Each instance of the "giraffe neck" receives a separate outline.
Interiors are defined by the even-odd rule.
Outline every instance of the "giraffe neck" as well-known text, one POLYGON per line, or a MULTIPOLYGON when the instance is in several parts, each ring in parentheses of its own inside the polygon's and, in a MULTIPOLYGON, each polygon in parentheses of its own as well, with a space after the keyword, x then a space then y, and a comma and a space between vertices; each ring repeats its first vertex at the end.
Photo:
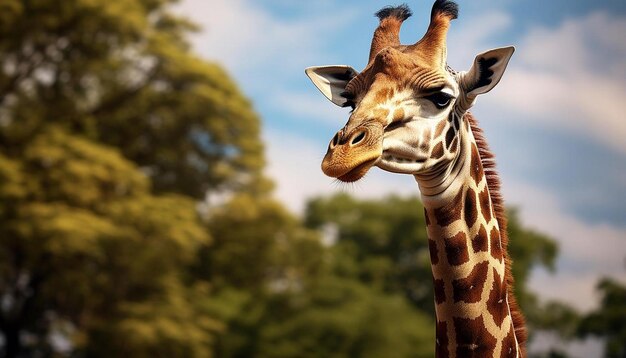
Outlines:
POLYGON ((506 254, 503 250, 500 231, 479 152, 467 118, 464 118, 459 132, 459 154, 448 169, 430 177, 416 177, 419 185, 425 210, 434 286, 437 324, 436 329, 436 357, 521 357, 520 349, 515 334, 508 296, 507 281, 505 277, 506 254))

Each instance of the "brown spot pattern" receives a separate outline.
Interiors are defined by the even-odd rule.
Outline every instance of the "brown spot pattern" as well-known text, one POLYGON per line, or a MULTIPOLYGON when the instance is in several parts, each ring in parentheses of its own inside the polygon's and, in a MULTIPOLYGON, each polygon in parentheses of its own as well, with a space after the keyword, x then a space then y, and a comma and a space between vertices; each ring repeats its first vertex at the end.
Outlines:
POLYGON ((469 188, 466 191, 464 207, 465 220, 469 228, 473 227, 473 226, 477 219, 478 213, 476 202, 476 194, 473 189, 469 188))
POLYGON ((472 145, 471 157, 470 168, 470 173, 475 182, 478 183, 482 180, 484 174, 481 161, 480 162, 480 157, 476 145, 472 145))
POLYGON ((435 133, 435 138, 439 137, 442 134, 447 122, 445 120, 441 120, 443 121, 440 121, 436 128, 435 133))
POLYGON ((492 216, 491 213, 490 201, 489 192, 487 187, 486 185, 483 191, 479 193, 479 202, 482 214, 486 221, 487 222, 491 221, 492 216))
POLYGON ((428 226, 430 226, 431 222, 430 221, 428 210, 425 208, 424 207, 425 223, 428 226))
POLYGON ((433 213, 438 225, 443 227, 448 225, 461 218, 461 211, 462 207, 461 202, 463 191, 459 191, 453 200, 446 204, 441 207, 434 209, 433 213))
POLYGON ((448 341, 447 323, 443 321, 437 321, 436 326, 436 348, 435 357, 448 357, 449 355, 448 347, 449 339, 448 341))
POLYGON ((487 261, 483 261, 475 266, 467 277, 463 279, 453 280, 452 283, 454 303, 462 301, 468 303, 475 303, 480 301, 482 292, 487 278, 489 266, 487 261))
POLYGON ((438 159, 442 157, 444 153, 443 149, 443 145, 442 142, 438 142, 433 149, 431 156, 431 158, 436 159, 438 159))
POLYGON ((502 348, 500 356, 502 358, 508 358, 517 356, 517 349, 515 339, 515 335, 513 326, 511 323, 510 329, 507 335, 504 339, 502 343, 502 348))
POLYGON ((493 357, 495 346, 497 342, 496 338, 489 333, 485 328, 482 316, 480 316, 475 319, 468 319, 455 317, 454 322, 456 333, 457 348, 456 355, 458 357, 469 358, 474 357, 478 358, 493 357))
POLYGON ((490 233, 490 238, 491 254, 495 259, 500 260, 502 259, 502 250, 499 230, 495 227, 493 227, 490 233))
POLYGON ((445 136, 446 144, 446 148, 450 148, 450 146, 454 137, 455 130, 454 129, 451 125, 450 127, 446 133, 446 138, 445 136))
POLYGON ((439 261, 438 254, 437 244, 434 240, 428 239, 429 251, 430 253, 431 263, 434 265, 438 264, 438 259, 439 261))
POLYGON ((488 249, 488 238, 487 233, 485 228, 482 224, 476 236, 472 239, 472 243, 473 251, 476 253, 483 251, 487 251, 488 249))
POLYGON ((506 297, 507 292, 502 283, 502 278, 498 274, 495 268, 493 269, 494 277, 494 281, 487 302, 487 309, 493 318, 496 325, 499 327, 501 326, 504 320, 508 315, 508 308, 507 304, 506 297))
POLYGON ((434 285, 434 289, 435 301, 438 304, 444 303, 446 298, 445 295, 445 290, 444 281, 441 279, 434 279, 433 281, 434 285))
POLYGON ((463 232, 458 232, 455 236, 445 239, 445 250, 447 258, 449 264, 454 266, 463 264, 469 261, 469 256, 467 242, 467 235, 463 232))

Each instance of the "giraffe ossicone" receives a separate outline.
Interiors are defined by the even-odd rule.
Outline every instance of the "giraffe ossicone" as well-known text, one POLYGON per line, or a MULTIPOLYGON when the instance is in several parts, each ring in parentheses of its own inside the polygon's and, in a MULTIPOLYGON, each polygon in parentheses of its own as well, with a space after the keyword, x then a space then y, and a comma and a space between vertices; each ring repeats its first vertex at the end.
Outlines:
POLYGON ((487 93, 498 84, 514 51, 512 46, 487 51, 476 56, 469 70, 462 72, 451 71, 446 62, 446 38, 450 23, 458 14, 457 4, 447 0, 436 0, 433 6, 428 28, 423 38, 411 45, 401 45, 398 35, 402 22, 412 15, 406 5, 385 8, 376 13, 380 22, 373 36, 368 65, 360 73, 347 65, 310 67, 304 71, 324 96, 338 106, 354 108, 347 123, 331 140, 321 168, 325 174, 346 182, 358 181, 374 166, 390 172, 413 175, 417 181, 425 210, 433 277, 437 321, 435 351, 437 357, 524 357, 526 336, 524 321, 512 291, 513 281, 507 250, 506 219, 493 157, 474 117, 468 112, 479 95, 487 93))

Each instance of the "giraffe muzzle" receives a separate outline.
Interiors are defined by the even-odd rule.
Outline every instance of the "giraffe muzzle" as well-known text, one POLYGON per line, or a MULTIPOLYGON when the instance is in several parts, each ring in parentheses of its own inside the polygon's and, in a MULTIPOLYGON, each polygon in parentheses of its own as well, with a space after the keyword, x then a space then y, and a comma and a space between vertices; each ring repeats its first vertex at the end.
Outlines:
POLYGON ((327 175, 345 182, 353 182, 358 180, 363 177, 366 173, 379 159, 382 153, 382 128, 376 131, 376 128, 361 126, 350 131, 345 128, 337 132, 329 144, 328 150, 322 164, 322 171, 327 175))

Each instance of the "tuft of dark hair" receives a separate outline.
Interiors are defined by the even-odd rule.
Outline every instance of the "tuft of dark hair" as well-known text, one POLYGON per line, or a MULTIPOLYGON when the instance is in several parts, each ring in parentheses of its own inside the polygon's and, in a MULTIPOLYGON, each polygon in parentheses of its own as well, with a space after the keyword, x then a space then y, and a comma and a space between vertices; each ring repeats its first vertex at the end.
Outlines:
POLYGON ((401 21, 404 21, 412 15, 412 12, 406 3, 398 6, 388 6, 382 9, 375 13, 375 14, 381 21, 386 18, 393 17, 401 21))
POLYGON ((433 6, 431 13, 431 19, 433 19, 437 13, 442 13, 453 19, 456 19, 458 16, 458 5, 454 1, 446 0, 436 0, 433 6))

